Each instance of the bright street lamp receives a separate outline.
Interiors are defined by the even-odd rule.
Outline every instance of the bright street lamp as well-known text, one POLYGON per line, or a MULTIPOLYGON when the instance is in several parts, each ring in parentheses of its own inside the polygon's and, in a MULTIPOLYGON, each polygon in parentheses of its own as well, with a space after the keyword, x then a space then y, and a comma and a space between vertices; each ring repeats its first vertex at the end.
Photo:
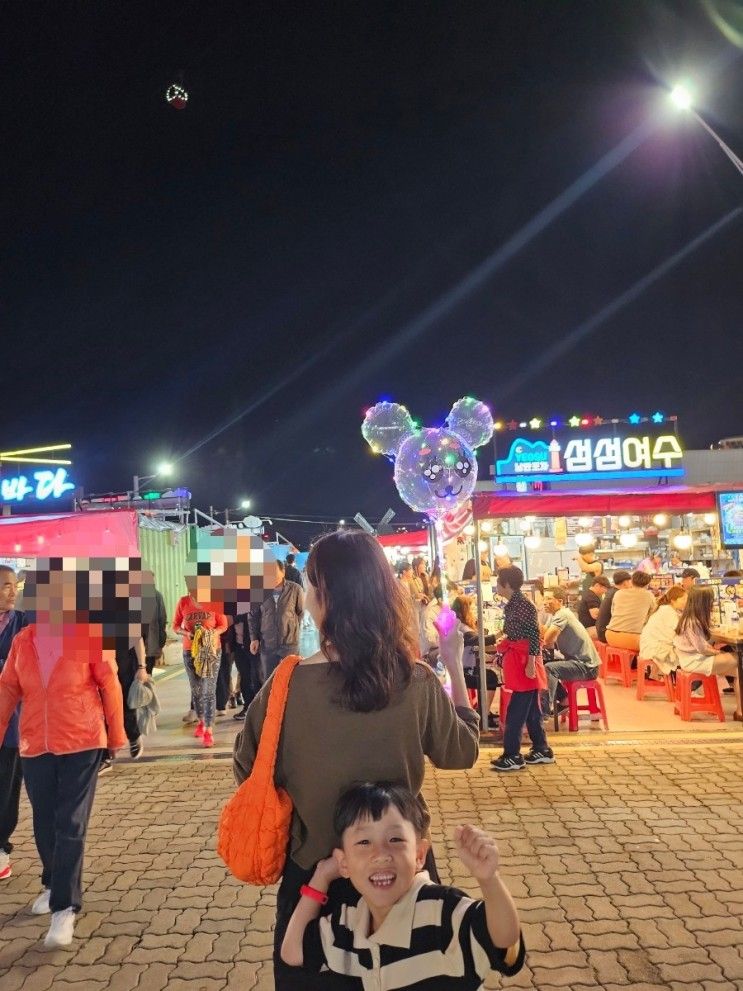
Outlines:
POLYGON ((140 484, 148 482, 159 476, 167 476, 173 473, 174 467, 172 463, 168 462, 160 462, 155 472, 147 476, 133 476, 133 498, 138 500, 140 492, 140 484))
POLYGON ((679 84, 672 89, 669 95, 671 102, 680 109, 689 109, 692 105, 692 99, 691 94, 687 87, 679 84))
POLYGON ((240 503, 240 509, 247 510, 251 508, 251 499, 243 498, 240 503))
POLYGON ((696 120, 718 144, 740 174, 743 175, 743 162, 694 108, 692 92, 685 86, 679 83, 669 92, 669 99, 677 108, 691 113, 696 120))

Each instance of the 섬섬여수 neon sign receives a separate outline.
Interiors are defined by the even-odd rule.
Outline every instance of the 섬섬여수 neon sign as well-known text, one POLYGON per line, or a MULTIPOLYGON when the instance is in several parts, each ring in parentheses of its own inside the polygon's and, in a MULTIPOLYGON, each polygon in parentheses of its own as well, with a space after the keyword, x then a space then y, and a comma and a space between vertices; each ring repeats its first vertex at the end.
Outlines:
POLYGON ((514 439, 506 458, 496 460, 495 471, 496 480, 501 483, 530 481, 546 482, 589 481, 603 479, 666 477, 683 477, 683 451, 677 436, 671 432, 654 436, 649 435, 609 436, 576 436, 562 441, 555 436, 550 440, 532 440, 522 437, 514 439))

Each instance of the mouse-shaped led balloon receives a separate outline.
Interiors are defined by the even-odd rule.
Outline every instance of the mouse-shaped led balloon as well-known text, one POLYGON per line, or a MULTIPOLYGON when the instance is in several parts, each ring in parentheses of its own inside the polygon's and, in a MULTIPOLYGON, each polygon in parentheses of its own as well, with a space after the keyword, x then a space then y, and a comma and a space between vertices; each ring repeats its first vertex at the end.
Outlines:
POLYGON ((491 440, 494 427, 492 415, 487 406, 479 400, 467 397, 455 402, 443 427, 419 428, 405 407, 395 403, 381 402, 367 412, 362 429, 362 434, 375 453, 382 453, 394 460, 394 478, 399 493, 404 502, 416 511, 425 513, 432 519, 438 519, 465 503, 473 494, 477 478, 477 461, 474 451, 491 440))

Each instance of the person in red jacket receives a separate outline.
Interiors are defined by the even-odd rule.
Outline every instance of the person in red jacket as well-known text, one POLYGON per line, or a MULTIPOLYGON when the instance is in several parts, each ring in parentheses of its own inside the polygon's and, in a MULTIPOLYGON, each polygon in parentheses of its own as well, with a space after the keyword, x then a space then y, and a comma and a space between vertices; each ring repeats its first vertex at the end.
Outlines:
POLYGON ((226 615, 216 609, 213 605, 196 601, 193 595, 188 594, 178 601, 173 621, 173 630, 183 637, 183 661, 190 683, 192 702, 198 721, 193 735, 201 739, 205 748, 214 746, 213 734, 216 706, 216 684, 221 658, 221 645, 214 670, 203 676, 197 673, 191 651, 194 634, 199 628, 213 631, 218 639, 228 628, 228 621, 226 615))
MULTIPOLYGON (((27 578, 23 598, 36 620, 16 635, 0 678, 0 735, 1 739, 17 705, 21 703, 19 749, 24 779, 32 808, 34 835, 42 866, 42 891, 30 909, 33 914, 53 913, 45 942, 46 947, 65 947, 72 942, 75 918, 82 906, 82 875, 86 830, 93 803, 100 762, 105 751, 112 754, 127 743, 123 722, 123 701, 112 651, 105 653, 103 626, 82 621, 90 616, 90 603, 85 601, 85 578, 72 559, 49 559, 27 578)), ((117 578, 112 571, 111 581, 114 586, 117 578)))
POLYGON ((547 678, 542 659, 539 627, 536 608, 520 591, 524 580, 523 572, 516 565, 498 569, 497 593, 505 599, 503 637, 496 646, 503 657, 503 671, 505 688, 511 691, 505 722, 503 739, 504 753, 491 762, 493 769, 502 772, 519 770, 528 765, 554 762, 554 754, 548 744, 542 721, 539 692, 547 688, 547 678), (521 737, 525 725, 532 743, 532 748, 525 758, 521 756, 521 737))

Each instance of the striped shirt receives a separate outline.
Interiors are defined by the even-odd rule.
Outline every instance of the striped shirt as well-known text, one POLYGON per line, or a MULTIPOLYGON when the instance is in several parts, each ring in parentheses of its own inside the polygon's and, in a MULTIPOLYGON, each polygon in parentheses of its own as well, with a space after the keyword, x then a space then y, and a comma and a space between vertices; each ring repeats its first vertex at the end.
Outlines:
POLYGON ((523 940, 506 950, 495 947, 488 933, 484 902, 472 899, 459 889, 433 884, 424 870, 417 875, 409 892, 394 905, 378 930, 370 935, 371 919, 369 908, 361 896, 332 906, 331 911, 310 923, 305 932, 303 950, 304 968, 315 972, 328 970, 352 979, 362 991, 391 991, 404 988, 428 991, 478 990, 491 969, 506 975, 516 974, 523 966, 525 953, 523 940))

